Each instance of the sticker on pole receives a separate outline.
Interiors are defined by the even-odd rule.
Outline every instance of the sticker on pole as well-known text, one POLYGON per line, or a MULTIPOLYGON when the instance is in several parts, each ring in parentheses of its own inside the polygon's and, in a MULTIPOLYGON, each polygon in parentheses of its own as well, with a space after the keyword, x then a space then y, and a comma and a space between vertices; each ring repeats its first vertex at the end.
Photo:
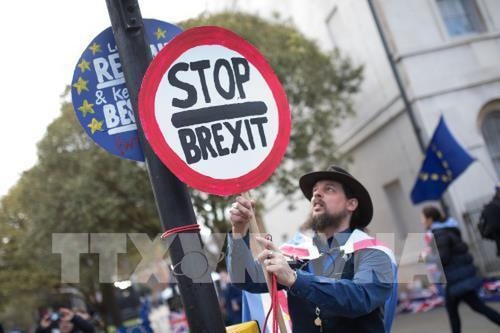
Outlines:
MULTIPOLYGON (((84 51, 75 68, 71 85, 73 106, 79 122, 90 137, 100 146, 109 152, 117 156, 138 161, 145 161, 139 141, 136 123, 117 48, 111 28, 107 28, 94 39, 84 51)), ((154 57, 172 38, 180 33, 181 29, 174 25, 153 19, 143 19, 145 30, 154 57)))
POLYGON ((229 195, 243 192, 256 187, 270 177, 285 153, 290 135, 291 119, 289 107, 285 92, 269 64, 256 48, 234 33, 222 28, 209 26, 190 29, 178 36, 162 50, 150 65, 143 80, 139 97, 139 114, 146 138, 159 158, 181 181, 198 190, 219 195, 229 195))

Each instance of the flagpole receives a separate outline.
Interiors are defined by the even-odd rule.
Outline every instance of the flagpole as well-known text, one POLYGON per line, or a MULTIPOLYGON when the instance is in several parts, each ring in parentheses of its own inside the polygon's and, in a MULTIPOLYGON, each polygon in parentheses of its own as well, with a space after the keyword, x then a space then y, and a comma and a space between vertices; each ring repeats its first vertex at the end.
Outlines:
MULTIPOLYGON (((374 20, 388 60, 397 85, 400 94, 404 104, 405 110, 409 117, 413 131, 417 139, 421 154, 424 155, 426 150, 426 146, 422 137, 422 132, 416 120, 415 113, 404 86, 397 67, 396 62, 387 41, 379 18, 372 0, 367 0, 369 5, 370 10, 374 20)), ((439 201, 445 215, 449 216, 449 207, 442 197, 439 201)))

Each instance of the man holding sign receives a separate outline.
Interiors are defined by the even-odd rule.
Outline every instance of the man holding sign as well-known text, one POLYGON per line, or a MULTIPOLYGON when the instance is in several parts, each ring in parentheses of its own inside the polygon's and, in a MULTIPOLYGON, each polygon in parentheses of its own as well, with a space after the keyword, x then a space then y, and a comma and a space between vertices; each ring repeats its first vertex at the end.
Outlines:
POLYGON ((249 223, 254 213, 251 201, 243 197, 238 197, 230 210, 232 231, 228 238, 228 268, 232 281, 239 287, 253 293, 267 292, 262 266, 270 273, 275 274, 278 284, 288 291, 288 307, 292 323, 293 332, 389 332, 394 313, 396 289, 394 256, 390 250, 362 231, 372 220, 373 208, 370 196, 364 186, 347 172, 339 167, 333 166, 324 171, 314 172, 302 176, 299 181, 302 192, 311 203, 310 218, 306 225, 315 232, 313 242, 321 255, 313 260, 290 263, 285 255, 266 239, 257 237, 258 242, 265 248, 258 256, 259 263, 253 260, 249 247, 249 223))

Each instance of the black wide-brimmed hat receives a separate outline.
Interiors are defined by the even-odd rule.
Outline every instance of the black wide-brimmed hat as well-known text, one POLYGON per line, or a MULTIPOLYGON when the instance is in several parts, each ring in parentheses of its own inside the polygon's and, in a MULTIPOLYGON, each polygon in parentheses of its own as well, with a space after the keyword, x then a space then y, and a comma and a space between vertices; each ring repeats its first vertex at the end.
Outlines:
POLYGON ((319 180, 330 180, 338 182, 344 186, 349 188, 354 198, 358 199, 358 206, 351 219, 352 226, 359 228, 364 228, 370 223, 373 216, 373 205, 369 193, 363 185, 344 169, 336 166, 331 166, 325 171, 312 172, 302 176, 299 181, 300 188, 307 199, 311 201, 313 187, 319 180))

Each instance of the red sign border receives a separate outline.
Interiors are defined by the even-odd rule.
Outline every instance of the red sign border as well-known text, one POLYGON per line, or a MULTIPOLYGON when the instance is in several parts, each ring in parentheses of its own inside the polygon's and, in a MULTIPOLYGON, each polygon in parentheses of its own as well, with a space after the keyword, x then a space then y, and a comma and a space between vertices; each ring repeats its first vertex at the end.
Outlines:
POLYGON ((291 129, 291 116, 288 102, 285 91, 273 70, 264 57, 254 46, 238 35, 229 30, 215 26, 204 26, 187 30, 178 35, 165 46, 152 61, 147 70, 143 79, 139 95, 139 113, 141 124, 146 138, 156 154, 160 159, 181 181, 194 188, 209 193, 223 196, 241 193, 257 187, 269 178, 279 164, 287 148, 291 129), (273 146, 267 157, 254 169, 240 177, 227 179, 217 179, 202 174, 190 168, 172 149, 164 138, 155 116, 155 99, 160 82, 171 65, 176 60, 189 49, 204 45, 221 45, 242 55, 259 71, 271 90, 278 109, 278 133, 273 146))

